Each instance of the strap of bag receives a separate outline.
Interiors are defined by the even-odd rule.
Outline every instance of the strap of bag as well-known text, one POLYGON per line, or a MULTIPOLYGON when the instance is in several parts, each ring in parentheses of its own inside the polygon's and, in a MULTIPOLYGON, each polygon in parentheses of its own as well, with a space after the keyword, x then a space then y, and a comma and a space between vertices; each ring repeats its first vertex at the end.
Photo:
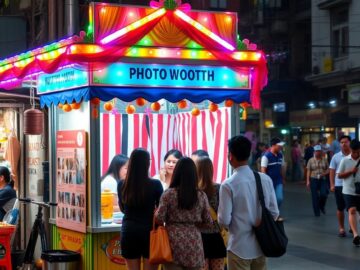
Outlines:
MULTIPOLYGON (((355 167, 356 168, 358 168, 360 165, 360 158, 355 167)), ((356 173, 353 173, 353 177, 357 176, 356 175, 356 173)))
POLYGON ((254 171, 253 172, 255 177, 257 189, 257 191, 260 203, 263 209, 265 208, 265 204, 263 190, 261 183, 261 179, 259 173, 254 171))

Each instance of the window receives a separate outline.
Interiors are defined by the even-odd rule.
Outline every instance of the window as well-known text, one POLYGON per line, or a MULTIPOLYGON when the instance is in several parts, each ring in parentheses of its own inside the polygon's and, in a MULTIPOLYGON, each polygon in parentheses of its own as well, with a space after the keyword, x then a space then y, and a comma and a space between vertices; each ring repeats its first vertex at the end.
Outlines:
POLYGON ((227 1, 225 0, 211 0, 210 2, 210 6, 211 8, 222 9, 226 9, 227 7, 227 1))
POLYGON ((349 43, 349 38, 348 9, 342 9, 340 10, 335 10, 331 11, 331 36, 332 54, 334 58, 343 57, 348 55, 349 47, 348 49, 349 43))

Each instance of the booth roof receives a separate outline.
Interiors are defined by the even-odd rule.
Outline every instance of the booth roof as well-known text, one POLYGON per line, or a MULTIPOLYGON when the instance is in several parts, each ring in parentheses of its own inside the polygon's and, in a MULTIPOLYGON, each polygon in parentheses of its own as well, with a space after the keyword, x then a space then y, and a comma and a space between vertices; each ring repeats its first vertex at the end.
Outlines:
MULTIPOLYGON (((267 71, 265 55, 260 51, 243 52, 239 51, 229 43, 222 39, 207 28, 187 15, 187 11, 175 10, 169 10, 159 7, 153 13, 122 29, 115 29, 106 37, 101 40, 99 44, 92 43, 88 44, 77 44, 83 41, 86 34, 82 32, 79 38, 70 38, 57 43, 34 50, 21 55, 0 61, 0 88, 5 88, 9 84, 11 88, 20 84, 14 84, 14 80, 22 80, 40 73, 53 73, 63 66, 74 64, 91 67, 99 63, 112 63, 120 61, 134 45, 150 32, 152 28, 164 19, 179 28, 191 39, 201 46, 214 57, 214 64, 230 67, 236 71, 247 68, 252 70, 252 87, 250 95, 251 104, 255 108, 260 108, 260 92, 267 83, 267 71)), ((170 101, 177 100, 178 95, 193 102, 206 99, 218 102, 228 99, 232 99, 237 102, 248 101, 248 97, 241 101, 238 97, 244 97, 241 90, 209 89, 205 90, 193 89, 161 89, 153 88, 145 93, 140 89, 125 93, 127 88, 122 88, 115 91, 107 91, 106 99, 110 99, 110 93, 117 97, 128 100, 130 95, 132 100, 139 96, 150 100, 159 99, 159 94, 170 101)), ((97 87, 90 87, 91 91, 86 95, 82 92, 73 99, 78 100, 80 96, 85 100, 100 92, 97 87)), ((189 63, 193 61, 192 59, 184 59, 189 63)), ((51 97, 43 97, 50 101, 51 97)), ((70 93, 74 95, 74 89, 70 93)), ((60 94, 49 94, 56 96, 60 94)), ((61 92, 63 96, 66 92, 61 92)), ((52 98, 53 102, 58 103, 52 98)))

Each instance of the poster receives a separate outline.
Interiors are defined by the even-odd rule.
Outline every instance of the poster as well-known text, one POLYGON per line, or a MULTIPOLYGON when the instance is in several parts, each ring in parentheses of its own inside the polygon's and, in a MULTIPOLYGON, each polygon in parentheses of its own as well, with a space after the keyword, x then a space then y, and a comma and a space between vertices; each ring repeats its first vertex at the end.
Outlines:
POLYGON ((58 227, 66 228, 68 229, 85 233, 86 231, 86 132, 81 130, 74 131, 58 131, 56 136, 57 154, 56 152, 57 168, 57 175, 56 179, 57 183, 57 201, 58 203, 56 217, 56 223, 58 227))

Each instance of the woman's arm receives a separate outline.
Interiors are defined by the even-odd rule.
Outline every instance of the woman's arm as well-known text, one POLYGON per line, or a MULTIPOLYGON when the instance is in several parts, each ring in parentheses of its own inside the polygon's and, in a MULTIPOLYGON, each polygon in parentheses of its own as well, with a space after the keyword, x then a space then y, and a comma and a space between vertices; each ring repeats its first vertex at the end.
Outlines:
POLYGON ((156 212, 155 213, 155 219, 156 223, 161 224, 163 224, 167 222, 168 221, 168 217, 169 199, 169 191, 163 193, 160 199, 159 206, 156 212))

